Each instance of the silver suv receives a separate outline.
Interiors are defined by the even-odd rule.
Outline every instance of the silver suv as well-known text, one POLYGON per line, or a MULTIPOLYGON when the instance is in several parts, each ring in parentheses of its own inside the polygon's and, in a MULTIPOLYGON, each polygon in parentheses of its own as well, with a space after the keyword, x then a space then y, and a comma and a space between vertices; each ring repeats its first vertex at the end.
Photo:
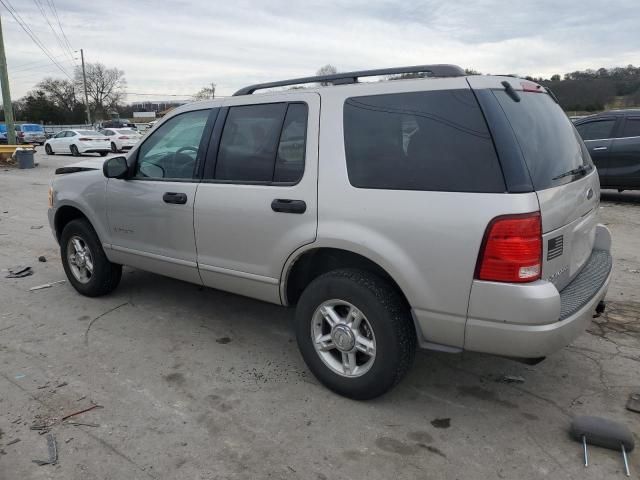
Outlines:
POLYGON ((416 346, 450 352, 468 350, 524 359, 539 359, 569 343, 586 328, 606 293, 611 274, 610 232, 596 221, 600 194, 597 174, 585 146, 552 94, 536 83, 510 77, 468 76, 458 67, 442 64, 311 77, 251 86, 229 98, 188 104, 171 112, 125 157, 110 158, 102 165, 87 161, 59 169, 51 187, 49 217, 69 281, 82 295, 106 295, 119 284, 122 264, 285 306, 296 306, 296 337, 305 362, 321 382, 338 393, 360 400, 375 397, 390 389, 410 369, 416 346), (389 75, 418 78, 359 83, 358 78, 389 75), (279 90, 273 88, 312 83, 311 88, 279 90))

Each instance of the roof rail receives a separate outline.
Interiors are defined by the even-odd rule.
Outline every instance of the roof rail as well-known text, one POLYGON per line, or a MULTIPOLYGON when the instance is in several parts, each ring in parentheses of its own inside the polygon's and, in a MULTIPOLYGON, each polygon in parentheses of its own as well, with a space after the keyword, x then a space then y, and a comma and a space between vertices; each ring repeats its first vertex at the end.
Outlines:
POLYGON ((458 66, 446 64, 436 64, 432 65, 423 65, 370 70, 347 72, 326 75, 306 77, 292 79, 252 85, 243 88, 234 93, 234 96, 252 94, 257 90, 278 87, 293 85, 313 83, 330 83, 334 85, 357 83, 359 77, 365 77, 402 74, 411 73, 429 73, 431 77, 456 77, 465 75, 464 70, 458 66))

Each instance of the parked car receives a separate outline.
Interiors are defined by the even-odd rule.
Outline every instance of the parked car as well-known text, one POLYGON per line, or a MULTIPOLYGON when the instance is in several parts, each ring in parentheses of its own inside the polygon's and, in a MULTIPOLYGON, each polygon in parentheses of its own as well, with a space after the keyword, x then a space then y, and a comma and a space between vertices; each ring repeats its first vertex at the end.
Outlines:
POLYGON ((590 323, 595 309, 601 310, 611 275, 610 232, 598 223, 599 179, 582 140, 556 101, 540 85, 512 77, 468 76, 457 66, 435 65, 328 75, 256 85, 242 89, 233 98, 192 103, 174 109, 126 156, 113 157, 104 162, 87 161, 59 169, 51 185, 49 219, 69 282, 80 294, 99 297, 115 289, 126 265, 296 309, 296 338, 306 364, 321 382, 342 395, 358 399, 374 398, 393 387, 409 369, 417 346, 450 352, 471 351, 538 360, 573 341, 590 323), (359 83, 360 77, 429 71, 428 78, 359 83), (259 89, 310 83, 335 84, 253 95, 259 89))
POLYGON ((42 125, 36 124, 20 124, 15 126, 16 132, 17 144, 37 144, 42 145, 46 142, 46 137, 44 129, 42 125))
POLYGON ((5 124, 0 124, 0 144, 7 144, 8 142, 7 132, 7 128, 5 124))
POLYGON ((627 190, 640 189, 640 109, 630 109, 628 110, 612 110, 578 120, 575 124, 577 129, 584 141, 597 168, 602 188, 612 188, 620 191, 627 190))
POLYGON ((79 156, 86 153, 97 153, 104 157, 111 151, 110 147, 109 138, 99 132, 88 130, 65 130, 56 134, 45 142, 45 152, 49 155, 60 153, 71 154, 75 156, 79 156))
POLYGON ((110 144, 111 152, 115 153, 123 151, 129 150, 137 144, 142 137, 138 132, 129 128, 125 129, 105 129, 100 132, 109 138, 110 144))
POLYGON ((125 128, 136 129, 136 125, 134 123, 126 121, 127 120, 118 119, 114 120, 105 121, 97 125, 99 129, 116 128, 125 128))

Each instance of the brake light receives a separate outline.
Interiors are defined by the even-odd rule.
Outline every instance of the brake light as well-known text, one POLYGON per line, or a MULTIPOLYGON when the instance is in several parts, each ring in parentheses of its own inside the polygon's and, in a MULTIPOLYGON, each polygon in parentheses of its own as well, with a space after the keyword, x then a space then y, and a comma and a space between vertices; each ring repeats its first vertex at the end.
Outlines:
POLYGON ((525 214, 501 216, 493 219, 488 225, 478 259, 475 278, 482 280, 501 282, 531 282, 541 278, 542 251, 542 235, 541 218, 539 212, 525 214))
POLYGON ((89 138, 79 138, 78 141, 91 141, 91 139, 89 138))
POLYGON ((544 93, 544 91, 541 86, 535 83, 531 82, 521 82, 521 84, 523 91, 527 92, 531 92, 544 93))
POLYGON ((121 139, 128 139, 131 137, 125 136, 121 136, 117 138, 121 139))

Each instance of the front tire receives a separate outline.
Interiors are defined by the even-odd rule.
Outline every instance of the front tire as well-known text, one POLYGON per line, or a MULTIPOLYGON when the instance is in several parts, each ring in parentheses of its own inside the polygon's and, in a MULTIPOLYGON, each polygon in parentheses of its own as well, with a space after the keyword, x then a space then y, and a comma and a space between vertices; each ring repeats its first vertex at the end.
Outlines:
POLYGON ((101 151, 103 152, 99 152, 99 153, 101 157, 105 157, 108 153, 108 152, 101 151))
POLYGON ((63 229, 60 240, 60 251, 64 270, 69 281, 76 290, 83 295, 91 297, 101 296, 109 293, 117 287, 121 278, 122 266, 109 262, 105 254, 100 241, 92 226, 84 219, 76 219, 69 222, 63 229))
POLYGON ((48 155, 53 155, 53 152, 51 146, 48 144, 46 144, 45 147, 45 153, 48 155))
POLYGON ((338 394, 355 399, 362 400, 374 398, 388 391, 402 379, 412 365, 416 347, 416 335, 408 307, 398 291, 390 282, 372 273, 355 269, 343 269, 329 272, 313 280, 301 295, 296 312, 296 334, 299 347, 306 364, 319 381, 338 394))
POLYGON ((116 144, 113 142, 111 142, 111 152, 114 153, 118 153, 118 150, 116 144))
POLYGON ((73 156, 77 156, 76 157, 81 155, 76 145, 71 145, 70 148, 70 150, 73 156))

